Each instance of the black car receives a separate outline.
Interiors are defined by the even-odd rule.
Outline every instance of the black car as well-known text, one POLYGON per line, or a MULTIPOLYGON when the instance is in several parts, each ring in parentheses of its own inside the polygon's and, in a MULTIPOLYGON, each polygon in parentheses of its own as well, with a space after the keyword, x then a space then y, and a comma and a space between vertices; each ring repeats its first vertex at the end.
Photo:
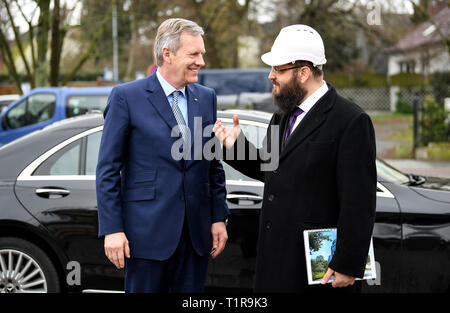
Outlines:
MULTIPOLYGON (((0 147, 0 292, 68 292, 123 291, 123 270, 117 270, 104 255, 103 240, 98 238, 97 207, 95 192, 95 171, 103 123, 101 114, 92 114, 58 122, 0 147)), ((449 180, 403 174, 382 161, 377 159, 378 181, 377 212, 373 238, 378 279, 363 282, 363 292, 450 292, 450 270, 447 266, 450 255, 450 189, 449 180)), ((254 277, 258 223, 262 201, 263 183, 252 179, 235 170, 224 163, 227 181, 227 198, 231 213, 228 222, 229 239, 224 252, 209 265, 206 291, 224 290, 251 291, 254 277)), ((232 124, 232 114, 239 114, 241 128, 251 141, 260 147, 270 118, 269 113, 250 111, 225 111, 218 114, 224 124, 232 124)))

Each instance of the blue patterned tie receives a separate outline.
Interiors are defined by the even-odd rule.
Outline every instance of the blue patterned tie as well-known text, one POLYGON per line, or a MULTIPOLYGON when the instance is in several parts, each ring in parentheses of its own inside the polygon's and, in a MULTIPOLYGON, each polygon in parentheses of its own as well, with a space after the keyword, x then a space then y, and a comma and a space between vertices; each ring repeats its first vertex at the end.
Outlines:
POLYGON ((304 112, 303 110, 298 107, 297 106, 291 114, 289 121, 289 125, 286 132, 285 137, 285 143, 291 133, 297 117, 304 112))
POLYGON ((173 112, 179 127, 182 134, 183 139, 186 141, 188 137, 187 138, 186 128, 186 124, 180 109, 178 105, 178 98, 180 91, 176 89, 173 93, 173 97, 172 110, 173 112))

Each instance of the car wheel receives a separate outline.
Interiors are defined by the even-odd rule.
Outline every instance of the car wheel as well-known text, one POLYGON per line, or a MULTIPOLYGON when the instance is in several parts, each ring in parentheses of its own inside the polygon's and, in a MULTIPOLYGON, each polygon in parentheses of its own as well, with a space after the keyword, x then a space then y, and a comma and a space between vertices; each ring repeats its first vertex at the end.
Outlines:
POLYGON ((38 247, 32 243, 18 238, 8 237, 0 238, 0 293, 51 293, 60 291, 60 286, 57 273, 55 267, 47 255, 38 247))

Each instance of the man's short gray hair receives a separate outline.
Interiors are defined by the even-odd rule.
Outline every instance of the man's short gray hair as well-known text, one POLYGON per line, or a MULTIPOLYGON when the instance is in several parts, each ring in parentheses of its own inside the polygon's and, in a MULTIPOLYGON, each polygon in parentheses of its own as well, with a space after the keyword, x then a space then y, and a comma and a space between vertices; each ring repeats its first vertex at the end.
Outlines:
POLYGON ((182 32, 185 32, 195 36, 200 35, 204 35, 204 31, 199 25, 192 21, 180 18, 172 18, 166 20, 159 26, 155 40, 154 50, 154 54, 156 58, 157 65, 160 66, 163 64, 163 48, 166 48, 175 53, 177 52, 181 45, 181 36, 182 32))

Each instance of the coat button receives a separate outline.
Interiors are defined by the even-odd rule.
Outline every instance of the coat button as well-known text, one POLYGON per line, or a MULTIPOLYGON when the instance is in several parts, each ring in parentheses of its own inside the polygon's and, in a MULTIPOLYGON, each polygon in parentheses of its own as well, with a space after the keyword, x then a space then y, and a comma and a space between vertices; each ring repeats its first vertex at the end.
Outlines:
POLYGON ((269 221, 267 221, 265 225, 265 228, 268 230, 270 230, 272 225, 273 224, 269 221))
POLYGON ((275 197, 272 193, 271 195, 268 196, 268 200, 271 201, 273 201, 275 197))
POLYGON ((183 201, 185 200, 185 198, 182 194, 182 196, 180 196, 180 200, 183 201))

